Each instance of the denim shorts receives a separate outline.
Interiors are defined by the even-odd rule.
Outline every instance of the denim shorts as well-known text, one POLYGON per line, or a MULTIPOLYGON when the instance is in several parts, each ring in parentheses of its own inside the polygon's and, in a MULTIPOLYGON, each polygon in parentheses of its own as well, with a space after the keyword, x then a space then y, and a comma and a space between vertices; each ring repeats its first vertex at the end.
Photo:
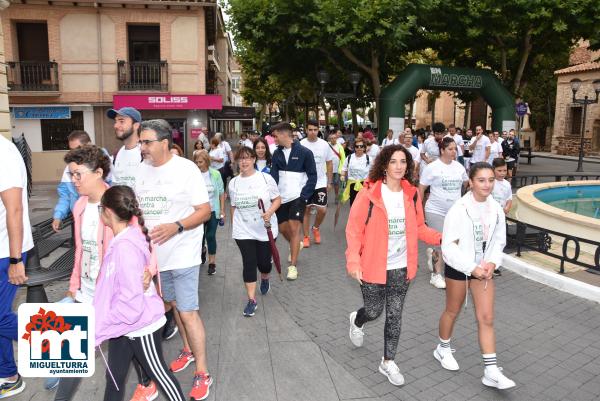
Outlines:
POLYGON ((177 310, 181 312, 199 311, 199 276, 200 266, 197 265, 192 267, 179 269, 169 270, 160 273, 161 288, 164 301, 169 302, 175 301, 177 305, 177 310))

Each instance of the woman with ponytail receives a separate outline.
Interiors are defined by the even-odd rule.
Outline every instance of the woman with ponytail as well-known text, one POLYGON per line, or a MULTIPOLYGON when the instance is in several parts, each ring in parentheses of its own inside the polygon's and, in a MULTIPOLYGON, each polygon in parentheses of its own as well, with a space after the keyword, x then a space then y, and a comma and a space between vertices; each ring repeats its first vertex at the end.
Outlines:
POLYGON ((145 274, 145 267, 151 263, 151 247, 141 210, 133 190, 127 186, 115 186, 104 192, 99 206, 100 216, 104 224, 112 229, 114 236, 103 259, 98 278, 94 300, 94 305, 96 312, 96 346, 109 339, 107 377, 104 397, 104 401, 122 401, 125 394, 124 388, 130 364, 135 357, 154 382, 158 384, 169 401, 184 401, 185 397, 177 380, 164 361, 161 344, 162 328, 166 321, 163 302, 155 285, 150 285, 145 291, 142 279, 145 274))

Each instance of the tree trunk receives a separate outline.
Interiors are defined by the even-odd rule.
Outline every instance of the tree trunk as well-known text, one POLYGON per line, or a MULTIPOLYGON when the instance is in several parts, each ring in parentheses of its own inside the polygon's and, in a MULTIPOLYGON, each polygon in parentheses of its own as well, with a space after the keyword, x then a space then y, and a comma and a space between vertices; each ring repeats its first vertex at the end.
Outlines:
POLYGON ((258 123, 259 121, 260 127, 259 129, 262 130, 262 124, 264 121, 264 120, 266 113, 266 105, 263 104, 260 111, 259 116, 258 123))
POLYGON ((513 93, 519 96, 521 89, 521 81, 523 76, 524 70, 527 64, 529 57, 530 53, 532 49, 531 37, 533 29, 529 28, 523 40, 523 47, 521 55, 521 59, 515 75, 513 86, 513 93))
POLYGON ((471 101, 467 101, 466 103, 465 101, 465 106, 464 121, 463 128, 465 128, 465 130, 469 129, 469 125, 468 127, 469 121, 469 117, 471 106, 471 101))
POLYGON ((411 128, 413 128, 412 125, 412 117, 414 110, 414 105, 415 99, 413 96, 410 100, 409 113, 409 125, 407 125, 411 128))
POLYGON ((355 135, 358 131, 357 111, 356 106, 354 102, 351 102, 350 105, 351 105, 352 119, 352 126, 353 132, 355 135))

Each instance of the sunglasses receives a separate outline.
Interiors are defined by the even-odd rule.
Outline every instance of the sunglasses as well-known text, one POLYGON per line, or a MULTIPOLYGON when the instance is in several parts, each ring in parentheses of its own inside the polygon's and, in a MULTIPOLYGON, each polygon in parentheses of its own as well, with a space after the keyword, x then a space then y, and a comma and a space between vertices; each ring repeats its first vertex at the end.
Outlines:
POLYGON ((364 145, 357 145, 354 147, 359 148, 366 148, 366 146, 364 145))

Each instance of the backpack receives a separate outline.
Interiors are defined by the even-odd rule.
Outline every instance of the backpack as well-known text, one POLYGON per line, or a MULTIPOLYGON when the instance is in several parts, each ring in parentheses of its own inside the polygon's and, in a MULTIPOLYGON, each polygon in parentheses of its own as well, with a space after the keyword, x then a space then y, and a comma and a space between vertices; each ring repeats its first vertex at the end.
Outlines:
MULTIPOLYGON (((367 162, 366 165, 369 166, 370 162, 369 156, 366 152, 365 154, 367 162)), ((350 153, 348 156, 348 166, 350 165, 350 161, 351 157, 354 153, 350 153)))

